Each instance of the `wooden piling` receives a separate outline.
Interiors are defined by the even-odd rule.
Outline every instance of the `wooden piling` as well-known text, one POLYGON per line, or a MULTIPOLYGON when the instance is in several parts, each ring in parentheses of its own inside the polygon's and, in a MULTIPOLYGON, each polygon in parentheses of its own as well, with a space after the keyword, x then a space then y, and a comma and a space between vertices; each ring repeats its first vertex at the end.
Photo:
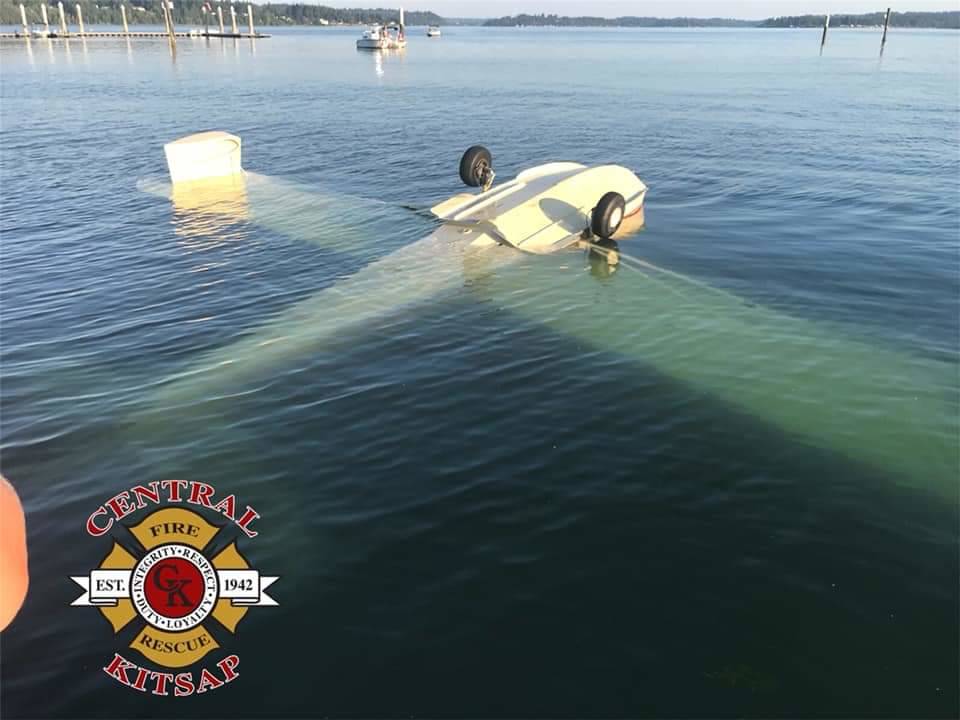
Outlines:
POLYGON ((222 6, 218 4, 217 10, 219 25, 219 32, 222 36, 224 33, 224 22, 223 15, 222 6))
POLYGON ((30 36, 30 30, 29 25, 27 21, 25 7, 22 2, 19 6, 20 13, 22 26, 24 34, 28 37, 30 36))
POLYGON ((85 33, 85 29, 84 25, 81 5, 78 2, 75 7, 76 7, 77 17, 78 20, 79 34, 82 35, 85 33))
POLYGON ((63 5, 61 0, 58 4, 58 10, 60 22, 60 26, 61 34, 65 37, 69 34, 63 5))
POLYGON ((43 0, 41 7, 42 23, 43 21, 46 36, 49 36, 50 32, 49 21, 47 11, 47 0, 43 0))
POLYGON ((883 30, 880 53, 881 57, 882 57, 884 51, 885 45, 887 38, 887 34, 891 12, 891 8, 888 7, 886 11, 884 22, 883 30))
POLYGON ((124 4, 121 4, 120 7, 122 18, 123 30, 124 28, 124 34, 129 35, 128 21, 124 4))
POLYGON ((824 46, 826 41, 828 29, 829 28, 830 16, 828 13, 825 17, 825 20, 822 35, 820 49, 820 53, 822 56, 824 46))
POLYGON ((232 32, 235 36, 239 34, 236 11, 232 3, 230 7, 232 32))
POLYGON ((248 4, 248 22, 249 34, 252 39, 255 35, 252 4, 248 4))
POLYGON ((172 52, 175 53, 176 49, 176 41, 174 23, 172 15, 172 9, 168 0, 162 0, 169 40, 170 47, 172 52))

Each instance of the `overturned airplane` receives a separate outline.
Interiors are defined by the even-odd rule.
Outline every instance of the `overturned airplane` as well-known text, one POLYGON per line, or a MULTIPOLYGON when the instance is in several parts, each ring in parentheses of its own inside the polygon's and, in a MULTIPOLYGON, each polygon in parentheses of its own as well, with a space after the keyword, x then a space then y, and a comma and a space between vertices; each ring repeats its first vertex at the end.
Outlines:
POLYGON ((494 186, 490 154, 483 148, 471 148, 461 162, 461 178, 469 185, 482 187, 479 195, 457 195, 431 209, 436 229, 418 241, 395 243, 372 231, 370 220, 404 210, 373 200, 323 195, 292 183, 241 170, 240 139, 225 133, 203 133, 166 146, 172 182, 142 181, 143 190, 170 198, 179 213, 224 214, 362 259, 361 269, 278 314, 247 337, 206 354, 152 388, 144 412, 186 412, 198 397, 226 396, 269 374, 274 367, 315 351, 351 329, 404 307, 465 290, 519 316, 561 332, 599 351, 615 353, 692 386, 807 443, 857 461, 900 483, 955 500, 957 456, 956 368, 942 362, 845 338, 832 328, 746 302, 742 298, 620 252, 615 242, 642 226, 646 187, 631 171, 613 165, 590 168, 572 163, 552 163, 527 170, 506 184, 494 186), (600 284, 565 260, 573 252, 588 253, 592 264, 608 274, 622 266, 637 272, 600 284), (598 302, 616 312, 578 313, 564 309, 598 302))

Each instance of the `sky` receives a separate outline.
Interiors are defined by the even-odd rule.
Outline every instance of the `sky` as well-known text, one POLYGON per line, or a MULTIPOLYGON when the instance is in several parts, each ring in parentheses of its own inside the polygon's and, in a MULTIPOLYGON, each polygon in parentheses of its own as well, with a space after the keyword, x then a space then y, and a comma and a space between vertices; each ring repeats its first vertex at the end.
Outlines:
POLYGON ((524 13, 543 13, 563 15, 588 15, 610 17, 629 15, 664 17, 688 16, 693 17, 718 17, 758 19, 781 15, 872 12, 884 10, 889 3, 895 11, 923 10, 930 11, 960 9, 960 0, 368 0, 362 1, 338 0, 322 0, 322 4, 340 7, 354 7, 389 6, 391 2, 403 2, 406 9, 431 10, 446 17, 494 17, 524 13))

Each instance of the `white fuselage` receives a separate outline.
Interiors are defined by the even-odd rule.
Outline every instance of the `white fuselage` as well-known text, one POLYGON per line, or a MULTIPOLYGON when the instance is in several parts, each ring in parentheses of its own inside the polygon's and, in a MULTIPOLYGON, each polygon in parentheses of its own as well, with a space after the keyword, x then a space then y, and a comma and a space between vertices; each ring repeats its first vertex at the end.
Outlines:
POLYGON ((477 231, 480 243, 486 235, 489 240, 507 244, 523 251, 536 254, 547 254, 567 247, 578 240, 590 226, 591 212, 603 195, 611 191, 618 192, 626 201, 625 216, 631 215, 642 209, 647 187, 631 170, 615 165, 590 167, 570 162, 557 162, 538 166, 522 172, 513 180, 493 187, 478 195, 466 193, 455 196, 431 209, 433 213, 450 224, 462 226, 462 232, 477 231))

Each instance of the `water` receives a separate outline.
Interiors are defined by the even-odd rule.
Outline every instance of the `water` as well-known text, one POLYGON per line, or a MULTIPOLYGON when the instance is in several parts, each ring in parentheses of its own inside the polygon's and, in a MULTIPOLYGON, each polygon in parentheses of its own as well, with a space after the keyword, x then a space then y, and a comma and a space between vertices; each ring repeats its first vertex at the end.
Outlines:
POLYGON ((357 54, 352 30, 281 30, 258 44, 180 40, 174 62, 163 41, 0 44, 3 472, 17 484, 28 512, 32 589, 25 609, 3 638, 3 714, 8 717, 136 715, 752 715, 957 716, 958 579, 957 426, 960 40, 956 33, 896 30, 881 62, 877 32, 833 31, 821 58, 817 31, 445 29, 440 41, 413 35, 406 54, 357 54), (230 647, 241 655, 241 680, 207 696, 165 701, 116 687, 99 669, 124 643, 93 610, 69 608, 77 589, 67 578, 97 566, 108 546, 83 532, 90 511, 135 482, 171 477, 208 481, 261 511, 260 536, 244 547, 258 568, 283 577, 274 589, 281 608, 249 613, 230 647), (622 253, 691 278, 702 286, 627 262, 607 278, 581 253, 476 267, 447 252, 421 253, 413 247, 434 225, 394 204, 428 205, 458 191, 455 164, 466 145, 490 145, 501 179, 537 163, 560 159, 626 164, 650 184, 645 231, 621 243, 622 253), (241 135, 246 168, 283 181, 248 188, 248 201, 212 214, 149 192, 163 176, 162 142, 209 127, 241 135), (293 318, 304 342, 255 352, 256 341, 293 318), (243 369, 193 375, 211 359, 243 354, 243 369), (431 293, 394 308, 412 277, 431 293))

